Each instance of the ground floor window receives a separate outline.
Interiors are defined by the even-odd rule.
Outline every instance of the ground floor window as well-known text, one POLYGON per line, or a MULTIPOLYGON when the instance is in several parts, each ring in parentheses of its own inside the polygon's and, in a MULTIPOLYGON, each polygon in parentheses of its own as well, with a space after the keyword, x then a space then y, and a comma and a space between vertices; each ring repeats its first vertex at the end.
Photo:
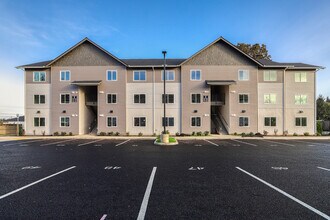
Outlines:
POLYGON ((241 127, 245 127, 249 126, 249 118, 247 117, 239 117, 239 126, 241 127))
POLYGON ((107 126, 110 127, 116 127, 117 125, 117 117, 107 117, 107 126))
POLYGON ((70 125, 70 117, 60 117, 60 127, 69 127, 70 125))
POLYGON ((162 118, 162 126, 174 126, 174 117, 166 117, 166 119, 165 121, 163 116, 162 118))
POLYGON ((194 127, 200 127, 201 125, 201 117, 192 117, 191 120, 191 126, 194 127))
POLYGON ((134 126, 137 127, 145 127, 146 125, 146 117, 134 117, 134 126))
POLYGON ((34 117, 34 127, 44 127, 45 125, 45 118, 43 117, 34 117))
POLYGON ((264 120, 264 126, 276 126, 276 117, 265 117, 264 120))
POLYGON ((305 117, 296 117, 295 120, 295 125, 298 126, 307 126, 307 118, 305 117))

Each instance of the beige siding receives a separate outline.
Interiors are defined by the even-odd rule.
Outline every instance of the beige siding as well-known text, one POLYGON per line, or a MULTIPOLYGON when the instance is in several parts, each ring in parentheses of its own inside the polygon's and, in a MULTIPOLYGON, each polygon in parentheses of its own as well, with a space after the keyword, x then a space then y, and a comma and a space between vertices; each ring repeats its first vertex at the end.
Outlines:
POLYGON ((51 73, 50 69, 27 69, 25 72, 25 83, 28 84, 50 84, 51 82, 51 73), (33 72, 46 72, 46 81, 44 82, 34 82, 33 79, 33 72))

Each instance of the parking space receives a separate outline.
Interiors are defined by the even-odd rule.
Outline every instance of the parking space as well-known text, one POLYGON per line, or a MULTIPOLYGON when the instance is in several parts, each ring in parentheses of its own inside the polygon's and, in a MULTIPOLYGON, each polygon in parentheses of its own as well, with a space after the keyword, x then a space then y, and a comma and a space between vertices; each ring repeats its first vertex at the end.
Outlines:
POLYGON ((326 140, 310 140, 313 144, 298 140, 259 139, 195 140, 188 139, 180 140, 178 146, 154 146, 152 140, 130 139, 66 139, 58 140, 32 140, 25 147, 22 141, 0 143, 3 147, 0 156, 0 219, 18 219, 23 217, 27 219, 156 219, 185 219, 285 219, 289 218, 302 219, 329 219, 330 149, 326 140))

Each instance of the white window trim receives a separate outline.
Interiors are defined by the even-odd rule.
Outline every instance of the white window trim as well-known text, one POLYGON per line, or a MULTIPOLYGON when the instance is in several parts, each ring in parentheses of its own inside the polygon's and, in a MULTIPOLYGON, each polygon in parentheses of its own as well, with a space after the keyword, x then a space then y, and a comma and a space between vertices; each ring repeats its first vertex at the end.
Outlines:
POLYGON ((106 104, 112 104, 116 105, 118 102, 118 94, 116 93, 106 93, 106 104), (116 103, 108 103, 108 96, 109 94, 114 95, 116 95, 116 103))
POLYGON ((273 128, 278 127, 277 124, 277 118, 279 117, 273 116, 264 116, 264 122, 263 120, 264 127, 266 127, 269 128, 267 127, 273 128), (276 126, 270 126, 272 125, 266 126, 265 123, 265 118, 275 118, 276 120, 276 126))
POLYGON ((238 96, 238 104, 250 104, 250 93, 239 93, 238 96), (240 96, 241 95, 248 95, 248 102, 246 103, 240 103, 239 95, 240 96))
POLYGON ((250 117, 249 116, 245 116, 241 115, 242 116, 238 116, 238 127, 242 127, 246 128, 250 127, 250 117), (241 117, 246 118, 248 118, 248 126, 240 126, 239 124, 239 120, 241 117))
POLYGON ((201 116, 191 116, 190 119, 190 127, 194 128, 198 127, 202 127, 203 125, 202 121, 203 121, 201 116), (200 126, 192 126, 192 118, 195 118, 198 117, 200 118, 200 126))
MULTIPOLYGON (((44 71, 34 71, 33 74, 33 82, 42 83, 42 82, 46 82, 47 80, 47 73, 44 71), (35 81, 34 73, 35 74, 36 73, 40 73, 38 74, 43 73, 45 73, 45 81, 42 81, 38 80, 40 81, 35 81)), ((39 74, 39 78, 40 80, 40 76, 39 74)))
POLYGON ((71 93, 60 93, 60 101, 59 99, 60 104, 70 104, 71 102, 71 93), (61 103, 61 96, 64 95, 69 95, 69 103, 61 103))
MULTIPOLYGON (((175 81, 175 76, 176 78, 175 74, 176 76, 175 71, 176 70, 166 70, 166 72, 173 72, 174 78, 173 80, 167 80, 166 78, 166 82, 169 81, 175 81)), ((164 72, 162 69, 161 74, 161 81, 165 81, 163 79, 163 72, 164 72)))
POLYGON ((113 128, 119 127, 118 126, 118 117, 116 116, 107 116, 106 119, 106 127, 113 128), (116 126, 109 126, 108 123, 108 118, 116 118, 116 126))
POLYGON ((202 98, 202 93, 190 93, 190 104, 202 104, 203 102, 202 100, 203 96, 202 98), (199 100, 202 102, 198 103, 192 103, 192 94, 200 94, 201 99, 199 100))
POLYGON ((250 74, 249 70, 245 69, 239 69, 238 72, 238 81, 245 81, 249 81, 250 80, 250 76, 249 72, 250 74), (240 71, 247 71, 248 75, 248 79, 243 79, 241 80, 240 77, 240 71))
POLYGON ((274 70, 264 70, 263 79, 265 82, 276 82, 277 80, 277 71, 274 70), (267 80, 265 79, 265 75, 267 71, 270 73, 270 72, 274 71, 275 73, 275 77, 276 75, 275 80, 269 80, 271 79, 267 80))
POLYGON ((263 96, 263 103, 267 105, 273 105, 277 104, 277 93, 264 93, 263 96), (275 95, 275 103, 271 103, 270 101, 270 103, 266 103, 265 100, 265 95, 269 95, 269 99, 271 96, 271 95, 275 95))
POLYGON ((306 94, 295 94, 294 101, 295 105, 306 105, 308 104, 308 95, 306 94), (306 103, 301 103, 301 95, 302 96, 306 96, 306 103), (299 100, 300 102, 297 104, 296 104, 295 100, 296 102, 295 97, 298 96, 300 97, 299 100))
MULTIPOLYGON (((176 97, 174 93, 166 93, 166 95, 173 95, 173 98, 174 102, 172 103, 165 103, 168 105, 172 105, 176 103, 176 97)), ((161 94, 161 100, 161 104, 165 104, 162 102, 163 101, 162 98, 163 98, 163 94, 161 94)))
POLYGON ((306 116, 295 116, 294 121, 294 123, 295 127, 299 127, 297 128, 304 127, 308 127, 308 117, 306 116), (301 125, 302 123, 302 118, 306 118, 306 126, 301 126, 303 125, 297 126, 296 123, 296 119, 299 118, 301 119, 301 125))
POLYGON ((133 116, 133 127, 138 127, 136 128, 142 127, 143 128, 147 128, 147 118, 146 116, 133 116), (145 124, 146 126, 135 126, 135 122, 134 124, 135 120, 135 118, 141 118, 144 117, 145 119, 145 124))
POLYGON ((46 117, 44 116, 34 115, 33 120, 33 127, 38 128, 42 127, 46 127, 46 117), (40 126, 40 118, 44 118, 45 120, 45 125, 44 126, 40 126), (35 126, 34 121, 35 118, 39 118, 39 126, 35 126))
MULTIPOLYGON (((175 127, 176 125, 176 121, 174 116, 170 115, 171 116, 166 116, 166 118, 173 118, 174 120, 174 125, 172 126, 167 125, 166 127, 175 127)), ((161 123, 160 123, 162 126, 163 128, 163 116, 161 116, 161 123)))
POLYGON ((202 71, 199 69, 191 69, 190 72, 190 81, 201 81, 202 79, 202 71), (192 71, 200 71, 200 79, 199 80, 197 79, 192 79, 192 71))
POLYGON ((147 71, 145 70, 133 70, 133 81, 147 81, 147 71), (135 80, 134 77, 134 73, 137 72, 145 72, 145 80, 142 80, 138 79, 140 80, 135 80))
POLYGON ((60 70, 60 81, 65 82, 65 81, 70 82, 71 80, 71 71, 69 70, 60 70), (69 80, 62 80, 61 77, 62 72, 69 72, 69 80))
POLYGON ((113 70, 109 69, 110 70, 106 70, 106 81, 118 81, 118 74, 117 70, 113 70), (116 72, 116 80, 109 80, 108 77, 108 71, 115 72, 116 72))
POLYGON ((134 93, 133 96, 133 104, 138 104, 141 105, 139 104, 143 105, 147 104, 147 94, 145 93, 134 93), (136 95, 145 95, 145 103, 135 103, 134 100, 134 96, 136 95))
POLYGON ((59 123, 60 127, 67 128, 71 127, 71 117, 69 116, 60 116, 59 123), (69 118, 69 126, 62 126, 61 123, 61 119, 63 118, 69 118))

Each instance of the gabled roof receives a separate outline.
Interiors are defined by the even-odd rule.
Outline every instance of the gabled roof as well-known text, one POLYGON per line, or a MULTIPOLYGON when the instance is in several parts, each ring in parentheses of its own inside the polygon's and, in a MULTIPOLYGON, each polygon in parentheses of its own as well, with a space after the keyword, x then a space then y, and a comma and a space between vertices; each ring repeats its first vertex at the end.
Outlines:
MULTIPOLYGON (((132 67, 137 67, 142 66, 140 67, 151 66, 163 66, 164 60, 162 59, 120 59, 124 62, 129 66, 132 67)), ((177 66, 181 64, 185 59, 166 59, 166 65, 169 66, 177 66)))
POLYGON ((118 58, 103 48, 86 37, 83 40, 79 42, 75 45, 60 55, 49 63, 48 62, 47 66, 50 66, 64 56, 82 44, 86 42, 88 42, 90 43, 107 54, 111 57, 113 58, 124 65, 125 67, 126 65, 126 64, 118 58))
POLYGON ((51 60, 47 61, 44 61, 30 64, 22 65, 15 68, 21 69, 19 68, 47 68, 47 65, 51 62, 53 61, 51 60))

